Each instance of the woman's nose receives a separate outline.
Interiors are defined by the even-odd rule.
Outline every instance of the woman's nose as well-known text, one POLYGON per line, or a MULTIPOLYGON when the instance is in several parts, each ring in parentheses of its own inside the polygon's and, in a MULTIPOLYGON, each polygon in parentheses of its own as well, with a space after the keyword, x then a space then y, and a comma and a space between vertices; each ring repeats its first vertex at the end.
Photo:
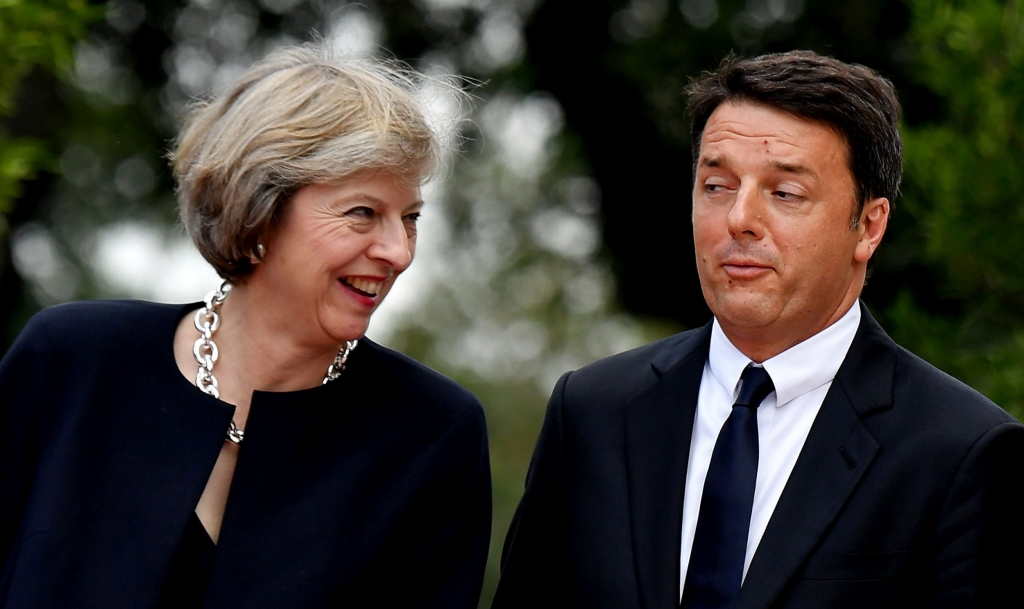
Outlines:
POLYGON ((379 260, 398 273, 403 271, 411 264, 414 253, 414 237, 410 237, 403 222, 399 221, 384 221, 376 228, 374 241, 371 245, 368 254, 371 258, 379 260))

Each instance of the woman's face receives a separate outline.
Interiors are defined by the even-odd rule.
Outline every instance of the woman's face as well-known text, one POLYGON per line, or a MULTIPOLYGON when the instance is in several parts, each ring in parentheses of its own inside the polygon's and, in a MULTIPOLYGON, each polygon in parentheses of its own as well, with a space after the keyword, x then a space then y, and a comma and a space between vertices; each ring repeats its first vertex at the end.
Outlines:
POLYGON ((387 173, 361 174, 339 183, 311 185, 301 188, 287 205, 279 222, 264 243, 266 250, 263 262, 257 265, 248 283, 259 290, 262 299, 280 303, 275 312, 291 333, 301 340, 335 345, 363 336, 373 313, 400 274, 408 267, 414 256, 417 220, 422 206, 419 184, 387 173))

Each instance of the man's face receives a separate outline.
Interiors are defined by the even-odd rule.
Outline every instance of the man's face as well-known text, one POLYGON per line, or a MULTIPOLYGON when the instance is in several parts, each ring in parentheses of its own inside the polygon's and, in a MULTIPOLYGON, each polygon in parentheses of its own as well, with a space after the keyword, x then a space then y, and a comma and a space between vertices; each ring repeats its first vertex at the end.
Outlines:
POLYGON ((890 204, 884 198, 867 202, 855 229, 850 226, 856 208, 855 187, 848 161, 848 149, 842 137, 826 126, 761 104, 725 102, 714 111, 704 129, 693 194, 693 225, 698 272, 705 299, 732 342, 753 360, 762 361, 812 336, 837 320, 856 300, 864 281, 866 264, 883 234, 890 204))

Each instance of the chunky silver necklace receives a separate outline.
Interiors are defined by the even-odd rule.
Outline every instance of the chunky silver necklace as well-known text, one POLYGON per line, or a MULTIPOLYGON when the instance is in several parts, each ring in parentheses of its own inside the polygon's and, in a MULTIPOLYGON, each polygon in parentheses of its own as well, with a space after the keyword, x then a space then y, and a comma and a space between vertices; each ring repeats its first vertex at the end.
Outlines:
MULTIPOLYGON (((218 360, 219 352, 213 336, 220 324, 220 316, 218 311, 231 289, 231 284, 225 279, 218 288, 210 292, 204 300, 205 305, 196 311, 194 319, 194 326, 200 332, 200 336, 193 345, 193 355, 199 366, 196 378, 196 387, 219 400, 220 396, 217 380, 213 373, 213 365, 218 360)), ((322 382, 323 385, 338 378, 345 367, 349 354, 358 344, 358 340, 350 340, 341 348, 328 368, 322 382)), ((226 439, 234 444, 241 444, 244 438, 244 431, 237 428, 233 419, 228 429, 226 439)))

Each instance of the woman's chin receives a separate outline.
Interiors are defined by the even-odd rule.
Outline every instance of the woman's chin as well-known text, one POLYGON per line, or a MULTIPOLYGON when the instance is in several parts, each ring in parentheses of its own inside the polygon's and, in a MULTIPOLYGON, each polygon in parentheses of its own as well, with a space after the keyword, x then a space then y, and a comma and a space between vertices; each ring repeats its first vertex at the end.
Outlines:
POLYGON ((336 321, 334 323, 324 324, 324 332, 329 336, 332 343, 343 344, 347 341, 356 340, 363 338, 369 326, 369 317, 356 320, 336 321))

